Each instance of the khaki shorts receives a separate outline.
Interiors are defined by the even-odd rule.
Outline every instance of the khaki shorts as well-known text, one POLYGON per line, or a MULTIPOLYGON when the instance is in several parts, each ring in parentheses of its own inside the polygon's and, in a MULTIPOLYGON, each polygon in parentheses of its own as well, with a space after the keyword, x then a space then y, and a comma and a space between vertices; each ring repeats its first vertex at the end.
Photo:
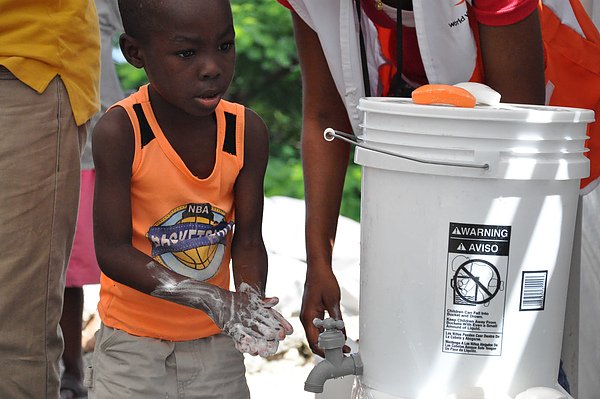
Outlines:
POLYGON ((80 177, 80 150, 86 138, 86 125, 78 127, 74 120, 67 92, 60 78, 55 77, 41 95, 21 82, 5 68, 0 66, 0 321, 0 398, 59 398, 59 362, 63 347, 59 327, 63 301, 65 270, 73 238, 76 220, 80 177))
POLYGON ((235 349, 233 341, 229 336, 222 334, 196 340, 176 342, 144 337, 133 336, 123 331, 102 325, 96 336, 96 345, 91 365, 86 371, 85 381, 90 399, 160 398, 229 399, 246 399, 250 397, 245 377, 245 368, 243 355, 235 349))

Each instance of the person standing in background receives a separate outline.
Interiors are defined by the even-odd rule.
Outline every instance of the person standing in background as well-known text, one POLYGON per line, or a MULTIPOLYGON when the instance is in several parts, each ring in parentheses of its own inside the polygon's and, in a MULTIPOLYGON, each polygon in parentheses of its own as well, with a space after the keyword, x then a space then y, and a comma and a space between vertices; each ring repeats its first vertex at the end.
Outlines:
POLYGON ((357 107, 359 98, 365 96, 409 96, 412 89, 428 83, 452 84, 469 80, 482 81, 502 94, 503 101, 519 103, 544 104, 544 61, 537 0, 479 1, 472 7, 463 1, 417 2, 402 0, 341 0, 324 3, 312 0, 277 0, 291 9, 298 54, 302 71, 303 99, 302 155, 305 182, 307 274, 304 290, 301 318, 309 345, 315 354, 324 354, 317 344, 319 331, 311 322, 316 318, 323 319, 325 310, 331 317, 340 318, 340 289, 331 264, 345 174, 350 154, 349 145, 341 141, 323 142, 323 131, 328 127, 347 132, 358 132, 359 114, 357 107))
MULTIPOLYGON (((291 10, 302 75, 303 101, 302 155, 305 180, 307 273, 301 317, 311 349, 318 354, 322 353, 317 344, 318 329, 311 324, 314 317, 322 318, 325 311, 334 317, 340 317, 340 289, 332 270, 332 256, 345 173, 349 158, 349 146, 341 141, 323 142, 323 130, 328 127, 347 132, 359 132, 360 113, 356 107, 361 96, 410 96, 411 89, 427 83, 453 84, 468 81, 482 82, 500 92, 503 102, 539 104, 592 109, 596 112, 596 122, 589 125, 587 146, 591 169, 590 176, 582 181, 580 210, 572 264, 566 325, 563 355, 569 380, 582 380, 580 395, 585 391, 596 395, 600 356, 587 348, 597 347, 599 333, 588 320, 598 319, 598 244, 600 197, 600 35, 578 0, 494 0, 425 2, 405 0, 334 0, 327 2, 312 0, 277 0, 291 10)), ((586 0, 588 7, 593 4, 594 15, 598 15, 598 0, 586 0)))
MULTIPOLYGON (((100 283, 100 271, 96 258, 93 241, 92 207, 94 192, 95 172, 91 147, 91 134, 88 135, 81 159, 81 183, 77 223, 73 245, 67 269, 63 311, 60 323, 64 339, 64 350, 62 358, 64 369, 61 379, 60 399, 81 398, 87 397, 87 391, 83 384, 84 373, 82 351, 82 318, 84 302, 84 285, 100 283)), ((117 76, 112 56, 113 42, 115 35, 123 32, 117 0, 95 0, 99 20, 101 47, 100 96, 101 110, 91 119, 90 133, 98 119, 111 105, 124 98, 124 94, 117 76)))
POLYGON ((88 121, 99 109, 99 61, 100 43, 96 10, 93 0, 64 0, 60 2, 44 0, 5 0, 0 3, 0 216, 2 223, 0 230, 0 287, 2 292, 0 307, 0 398, 59 398, 59 362, 63 349, 61 331, 59 326, 65 282, 65 270, 73 238, 77 214, 80 173, 80 154, 86 138, 88 121))

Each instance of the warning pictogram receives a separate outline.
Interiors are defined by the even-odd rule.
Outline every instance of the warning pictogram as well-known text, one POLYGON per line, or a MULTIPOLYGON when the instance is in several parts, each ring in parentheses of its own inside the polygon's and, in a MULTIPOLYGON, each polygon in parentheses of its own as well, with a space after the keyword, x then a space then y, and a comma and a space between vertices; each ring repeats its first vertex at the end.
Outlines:
POLYGON ((461 303, 463 301, 469 304, 483 304, 488 302, 496 296, 501 286, 499 271, 492 263, 482 259, 472 259, 465 262, 459 266, 451 281, 452 287, 455 293, 455 303, 461 303))

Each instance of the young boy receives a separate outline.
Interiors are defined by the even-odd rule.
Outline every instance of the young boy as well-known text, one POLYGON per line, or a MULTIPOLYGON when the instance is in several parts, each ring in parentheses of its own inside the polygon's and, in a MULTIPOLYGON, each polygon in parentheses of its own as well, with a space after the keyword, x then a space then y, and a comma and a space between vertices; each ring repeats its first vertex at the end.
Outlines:
POLYGON ((103 325, 98 335, 88 383, 93 398, 249 398, 242 352, 266 356, 275 352, 278 342, 293 331, 290 324, 272 308, 277 298, 264 298, 267 269, 267 257, 262 237, 263 181, 268 155, 268 134, 266 126, 254 112, 222 99, 233 77, 235 61, 234 32, 231 10, 227 0, 119 0, 119 6, 125 31, 120 40, 121 48, 129 63, 146 71, 150 83, 128 98, 116 104, 99 120, 94 132, 93 152, 97 172, 94 211, 96 252, 102 272, 99 311, 103 325), (237 292, 228 291, 230 257, 237 292))

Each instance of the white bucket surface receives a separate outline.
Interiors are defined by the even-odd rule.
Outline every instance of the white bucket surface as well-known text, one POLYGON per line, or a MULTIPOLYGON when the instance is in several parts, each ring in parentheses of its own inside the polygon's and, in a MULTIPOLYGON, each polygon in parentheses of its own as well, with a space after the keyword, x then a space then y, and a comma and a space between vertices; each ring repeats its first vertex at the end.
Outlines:
POLYGON ((475 164, 475 168, 419 163, 357 147, 355 161, 362 166, 360 341, 364 372, 360 380, 365 389, 404 399, 467 398, 461 392, 481 392, 480 398, 513 397, 532 387, 556 388, 579 183, 589 172, 589 161, 585 156, 586 124, 594 120, 592 110, 500 104, 499 108, 479 107, 474 109, 415 105, 408 99, 368 98, 360 100, 359 109, 364 112, 362 142, 371 147, 443 163, 475 164))

